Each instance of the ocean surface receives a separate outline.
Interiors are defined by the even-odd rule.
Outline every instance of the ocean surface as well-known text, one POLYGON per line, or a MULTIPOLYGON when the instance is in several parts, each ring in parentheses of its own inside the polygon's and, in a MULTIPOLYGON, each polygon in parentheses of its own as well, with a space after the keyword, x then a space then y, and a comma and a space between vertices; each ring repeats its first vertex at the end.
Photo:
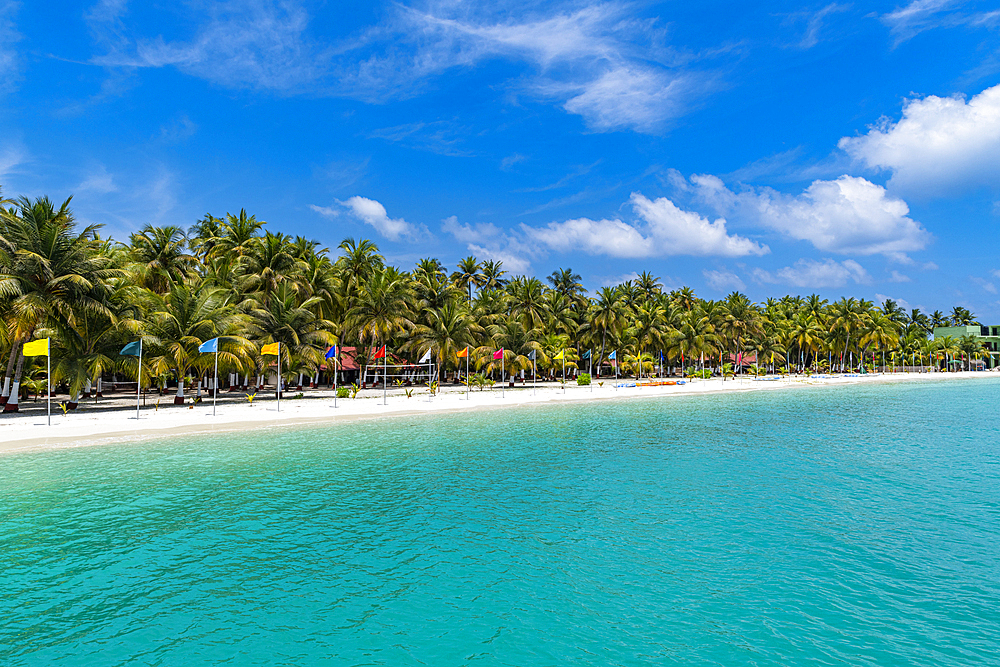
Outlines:
POLYGON ((42 665, 937 665, 1000 664, 1000 379, 972 380, 620 401, 355 422, 331 427, 282 428, 0 457, 0 665, 42 665))

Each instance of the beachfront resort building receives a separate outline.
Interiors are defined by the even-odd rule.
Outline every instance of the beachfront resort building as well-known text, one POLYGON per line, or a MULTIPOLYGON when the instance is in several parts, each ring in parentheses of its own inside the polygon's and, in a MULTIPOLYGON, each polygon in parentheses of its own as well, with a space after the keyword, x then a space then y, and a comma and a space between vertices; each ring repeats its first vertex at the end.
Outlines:
POLYGON ((985 362, 991 367, 995 367, 998 363, 998 357, 1000 357, 1000 326, 984 326, 978 325, 973 325, 942 327, 934 327, 933 332, 934 340, 940 340, 947 336, 958 340, 967 336, 972 336, 985 345, 985 349, 990 351, 990 358, 985 362))

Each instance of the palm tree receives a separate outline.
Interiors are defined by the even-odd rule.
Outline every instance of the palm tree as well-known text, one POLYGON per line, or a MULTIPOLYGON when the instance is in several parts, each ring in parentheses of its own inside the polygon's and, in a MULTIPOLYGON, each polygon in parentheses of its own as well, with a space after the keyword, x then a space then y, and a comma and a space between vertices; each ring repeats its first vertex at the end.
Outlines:
POLYGON ((605 359, 606 346, 608 333, 616 334, 621 328, 624 320, 624 311, 617 288, 605 287, 599 291, 597 300, 590 315, 593 330, 601 332, 601 351, 598 360, 598 373, 600 376, 600 369, 605 359))
POLYGON ((7 248, 5 266, 0 274, 0 296, 8 301, 7 308, 12 343, 4 383, 5 392, 0 402, 6 403, 5 412, 17 411, 17 392, 23 367, 22 344, 32 338, 39 327, 45 324, 74 326, 79 313, 111 315, 105 303, 105 281, 124 275, 121 271, 112 267, 107 259, 97 253, 97 225, 89 225, 77 234, 69 206, 71 197, 57 209, 46 196, 33 201, 23 197, 18 200, 15 209, 2 209, 2 234, 7 248))
POLYGON ((452 300, 444 304, 438 309, 431 309, 424 311, 425 317, 413 329, 407 348, 418 356, 428 349, 434 350, 439 361, 439 373, 443 374, 445 370, 445 362, 450 362, 457 368, 458 360, 457 353, 469 346, 475 347, 476 339, 483 331, 465 307, 452 300))
POLYGON ((468 256, 459 262, 457 271, 452 274, 451 278, 458 288, 468 291, 468 299, 471 304, 472 301, 472 292, 474 287, 478 288, 484 283, 484 277, 481 271, 481 266, 474 256, 468 256))
POLYGON ((173 284, 165 295, 152 295, 148 324, 150 340, 154 342, 149 358, 150 370, 153 375, 173 373, 178 383, 175 404, 184 403, 184 382, 190 370, 198 365, 200 354, 197 349, 203 342, 216 337, 220 338, 220 368, 247 368, 249 361, 248 353, 255 349, 250 341, 239 332, 253 331, 253 323, 247 316, 237 311, 224 290, 207 286, 203 283, 179 282, 173 284))
POLYGON ((156 227, 147 224, 140 232, 132 234, 130 238, 130 253, 136 275, 136 284, 162 295, 172 282, 183 280, 197 262, 196 257, 186 252, 187 239, 182 228, 175 226, 156 227))
POLYGON ((409 306, 411 302, 412 291, 405 276, 393 268, 389 267, 382 271, 372 273, 360 287, 356 303, 346 316, 347 321, 350 329, 357 332, 357 339, 363 343, 368 342, 372 349, 388 342, 393 336, 413 328, 414 324, 409 306))

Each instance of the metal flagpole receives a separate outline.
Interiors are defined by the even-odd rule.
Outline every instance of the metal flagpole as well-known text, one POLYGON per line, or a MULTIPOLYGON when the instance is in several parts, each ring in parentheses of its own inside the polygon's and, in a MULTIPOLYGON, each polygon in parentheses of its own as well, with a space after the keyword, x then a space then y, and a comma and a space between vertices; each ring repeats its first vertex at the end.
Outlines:
POLYGON ((501 348, 502 373, 502 398, 504 398, 505 394, 506 379, 505 378, 505 361, 503 352, 503 348, 501 348))
POLYGON ((566 386, 565 363, 565 349, 563 350, 562 359, 563 363, 562 366, 563 384, 563 388, 564 394, 566 391, 566 386))
MULTIPOLYGON (((213 390, 213 416, 216 416, 216 411, 218 391, 218 358, 219 354, 218 349, 218 339, 216 342, 215 369, 215 378, 213 390)), ((141 373, 141 366, 140 371, 141 373)), ((141 356, 140 359, 141 362, 141 356)))
POLYGON ((337 400, 338 380, 337 376, 338 368, 339 353, 340 349, 338 339, 338 344, 335 350, 334 361, 333 365, 334 387, 334 404, 335 410, 337 407, 337 400))
POLYGON ((590 391, 593 392, 594 379, 592 373, 592 349, 588 351, 589 367, 588 373, 591 377, 590 387, 590 391))
POLYGON ((51 423, 51 344, 50 340, 47 340, 47 389, 48 387, 47 396, 47 422, 50 427, 51 423))
POLYGON ((466 401, 470 400, 470 389, 471 385, 469 377, 469 350, 467 344, 466 348, 467 370, 466 380, 467 388, 467 394, 466 401))
POLYGON ((137 378, 137 408, 136 419, 139 420, 140 414, 141 386, 141 373, 142 351, 142 340, 140 336, 137 378))
POLYGON ((277 412, 281 413, 280 412, 280 405, 282 384, 281 369, 281 353, 280 340, 278 343, 278 351, 277 360, 278 362, 277 367, 278 371, 277 384, 277 412))
POLYGON ((536 351, 532 349, 532 356, 531 354, 532 364, 533 390, 533 396, 537 396, 537 387, 536 364, 536 351))
POLYGON ((387 357, 388 355, 387 346, 385 344, 383 354, 383 406, 387 405, 387 357))

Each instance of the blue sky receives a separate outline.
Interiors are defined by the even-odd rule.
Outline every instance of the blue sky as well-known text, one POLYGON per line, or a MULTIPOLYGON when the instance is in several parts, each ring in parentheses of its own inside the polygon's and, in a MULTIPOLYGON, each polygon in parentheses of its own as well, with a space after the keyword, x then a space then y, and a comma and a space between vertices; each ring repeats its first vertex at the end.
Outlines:
POLYGON ((758 300, 787 293, 890 298, 926 310, 968 306, 984 320, 1000 321, 998 226, 1000 222, 1000 12, 995 3, 927 0, 908 3, 776 3, 460 2, 345 3, 241 1, 37 3, 0 1, 0 182, 6 195, 73 197, 79 220, 105 224, 104 233, 122 239, 146 223, 190 225, 208 211, 217 216, 244 208, 283 232, 308 236, 332 247, 348 236, 373 238, 390 260, 407 269, 419 257, 436 256, 451 267, 463 256, 502 259, 509 270, 543 275, 566 265, 579 272, 590 290, 649 269, 669 287, 688 285, 709 299, 738 288, 758 300))

